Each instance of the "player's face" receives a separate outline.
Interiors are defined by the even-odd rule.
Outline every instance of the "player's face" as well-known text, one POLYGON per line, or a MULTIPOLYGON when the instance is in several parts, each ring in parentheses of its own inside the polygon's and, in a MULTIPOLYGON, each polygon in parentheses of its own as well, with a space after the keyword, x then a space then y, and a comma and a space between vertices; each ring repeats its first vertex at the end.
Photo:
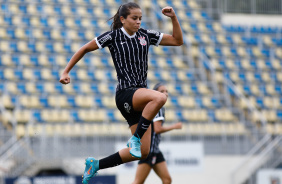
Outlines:
POLYGON ((164 93, 168 98, 168 91, 166 87, 167 86, 160 86, 158 89, 159 92, 164 93))
POLYGON ((125 20, 122 16, 121 18, 121 22, 123 23, 124 30, 125 29, 129 35, 133 35, 136 31, 137 32, 141 25, 142 16, 142 12, 141 9, 137 8, 133 8, 135 9, 130 9, 130 13, 125 20))

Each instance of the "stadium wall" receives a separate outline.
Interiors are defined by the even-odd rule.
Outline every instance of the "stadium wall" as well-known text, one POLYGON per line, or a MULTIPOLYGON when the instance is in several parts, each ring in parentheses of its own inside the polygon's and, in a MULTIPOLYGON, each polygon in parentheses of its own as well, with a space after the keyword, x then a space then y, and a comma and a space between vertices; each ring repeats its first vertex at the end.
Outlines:
POLYGON ((253 15, 247 14, 222 14, 221 19, 221 23, 224 25, 230 25, 253 26, 262 26, 281 27, 282 25, 282 16, 280 15, 261 15, 257 14, 253 15))

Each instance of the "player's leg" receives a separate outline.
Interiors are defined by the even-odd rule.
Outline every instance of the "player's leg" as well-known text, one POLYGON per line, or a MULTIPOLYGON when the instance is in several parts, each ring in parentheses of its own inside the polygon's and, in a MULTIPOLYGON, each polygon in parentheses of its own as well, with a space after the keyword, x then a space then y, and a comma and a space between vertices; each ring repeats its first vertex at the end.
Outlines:
POLYGON ((145 181, 151 170, 151 166, 150 165, 146 163, 141 163, 143 164, 138 164, 138 166, 136 172, 135 178, 133 183, 131 184, 143 184, 145 181))
POLYGON ((139 158, 143 155, 140 151, 139 139, 143 136, 152 122, 153 119, 165 103, 167 99, 166 95, 157 91, 144 88, 140 88, 135 91, 133 96, 132 99, 132 103, 134 111, 142 112, 142 114, 138 123, 136 130, 133 135, 129 140, 127 145, 131 148, 130 153, 134 156, 139 158))
MULTIPOLYGON (((88 184, 88 181, 94 176, 95 176, 98 170, 117 166, 124 163, 130 162, 136 160, 138 160, 138 158, 134 157, 130 154, 130 148, 125 148, 109 156, 99 160, 97 160, 92 157, 87 158, 86 161, 85 165, 86 165, 83 178, 83 184, 88 184)), ((151 137, 151 128, 149 128, 145 133, 141 140, 142 145, 141 150, 143 159, 146 158, 149 153, 150 149, 151 137)), ((135 132, 137 125, 137 124, 130 126, 131 132, 135 132)))
MULTIPOLYGON (((148 155, 150 151, 151 137, 151 125, 150 125, 147 131, 146 131, 141 139, 141 151, 142 155, 141 159, 145 159, 148 155)), ((122 150, 119 151, 119 152, 121 156, 123 163, 128 162, 139 159, 137 158, 132 156, 128 150, 124 149, 122 150)), ((135 124, 130 127, 132 135, 135 132, 138 125, 139 124, 135 124)), ((129 147, 128 149, 130 149, 129 147)))
POLYGON ((172 180, 168 170, 167 165, 165 161, 158 163, 157 164, 153 166, 153 168, 155 172, 161 179, 163 184, 171 184, 172 180))

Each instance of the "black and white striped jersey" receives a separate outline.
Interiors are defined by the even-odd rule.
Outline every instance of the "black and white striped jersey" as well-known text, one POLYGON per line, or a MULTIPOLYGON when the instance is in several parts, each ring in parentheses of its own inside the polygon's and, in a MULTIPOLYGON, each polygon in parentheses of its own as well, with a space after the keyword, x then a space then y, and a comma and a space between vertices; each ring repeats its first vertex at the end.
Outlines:
POLYGON ((164 34, 157 31, 140 28, 134 35, 130 36, 123 27, 116 30, 106 32, 99 36, 95 38, 97 45, 101 49, 107 46, 109 48, 115 67, 117 74, 118 84, 116 89, 117 91, 123 89, 131 87, 142 87, 146 88, 147 86, 148 57, 149 46, 152 45, 158 46, 162 39, 163 35, 164 34))
MULTIPOLYGON (((158 153, 160 152, 159 148, 159 144, 161 140, 161 134, 156 134, 154 130, 154 123, 152 123, 152 127, 151 140, 151 145, 150 152, 153 153, 158 153)), ((153 122, 160 121, 161 121, 162 124, 162 126, 165 121, 165 109, 163 106, 153 120, 153 122)))

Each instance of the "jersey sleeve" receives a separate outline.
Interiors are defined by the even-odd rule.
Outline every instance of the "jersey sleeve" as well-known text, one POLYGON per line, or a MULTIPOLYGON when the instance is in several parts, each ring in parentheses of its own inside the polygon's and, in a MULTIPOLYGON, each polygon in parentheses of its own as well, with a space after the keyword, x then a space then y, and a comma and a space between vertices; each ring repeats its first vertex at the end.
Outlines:
POLYGON ((106 32, 95 38, 95 40, 99 48, 101 49, 105 47, 110 45, 112 43, 113 39, 113 31, 109 31, 107 32, 106 32))
POLYGON ((163 33, 153 30, 147 30, 147 34, 149 38, 150 44, 151 45, 153 45, 158 46, 161 41, 163 37, 163 33))
POLYGON ((153 120, 153 122, 160 121, 164 121, 165 119, 164 113, 163 109, 160 109, 160 110, 153 120))

